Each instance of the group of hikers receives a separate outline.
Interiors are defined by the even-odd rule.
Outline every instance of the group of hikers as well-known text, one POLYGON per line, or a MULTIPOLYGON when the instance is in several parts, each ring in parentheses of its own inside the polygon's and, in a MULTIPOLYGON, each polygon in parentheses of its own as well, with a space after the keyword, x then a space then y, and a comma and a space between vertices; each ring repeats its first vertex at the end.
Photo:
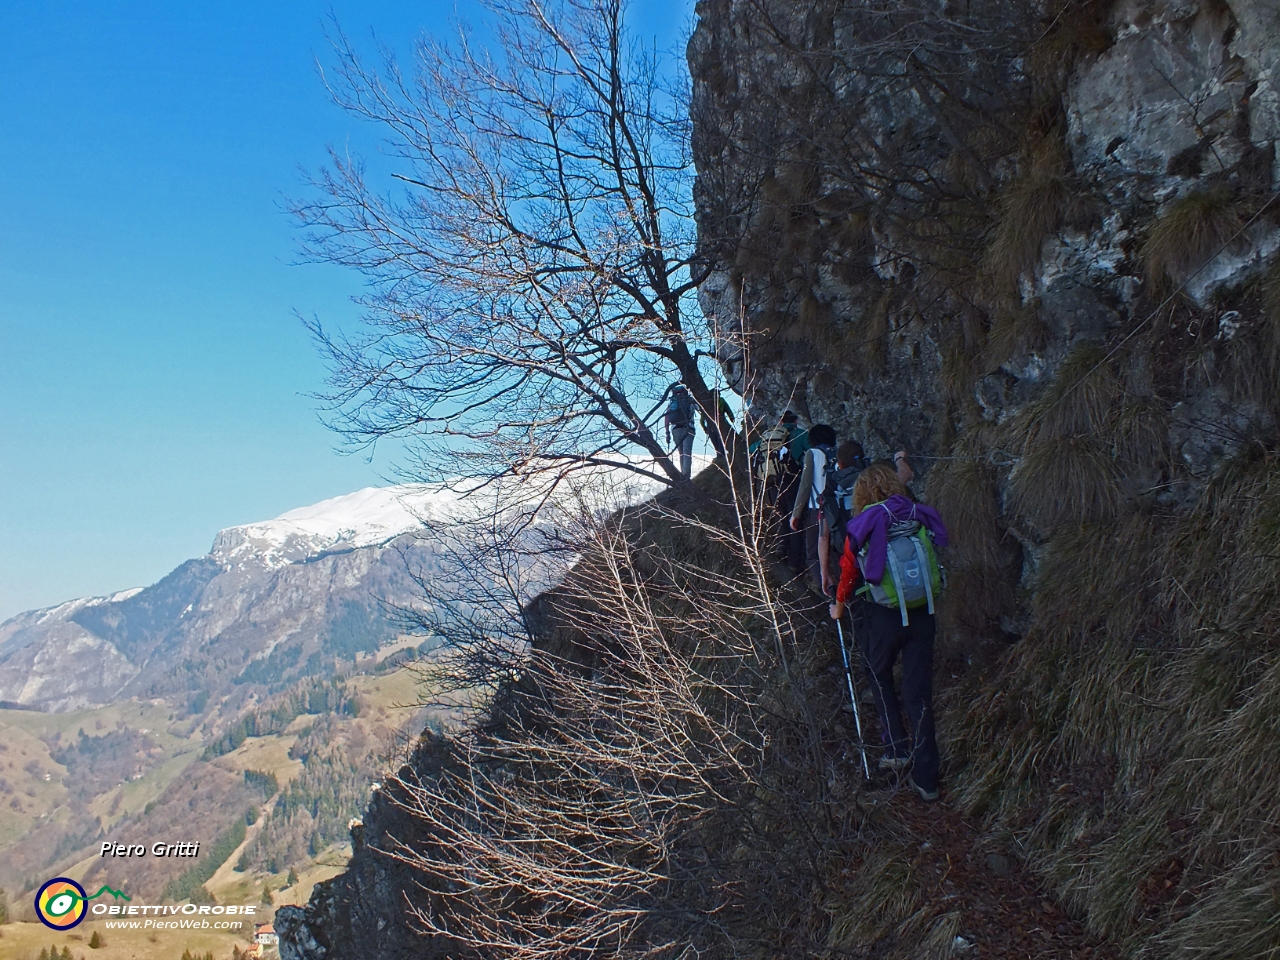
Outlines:
MULTIPOLYGON (((750 448, 755 477, 762 485, 765 503, 775 512, 777 556, 797 575, 807 575, 809 588, 828 602, 828 614, 839 626, 848 612, 858 650, 873 692, 883 744, 879 768, 907 774, 908 781, 925 801, 938 800, 939 760, 932 700, 932 659, 936 631, 935 600, 944 583, 937 552, 948 545, 948 531, 936 510, 916 501, 908 486, 915 475, 905 451, 898 451, 891 461, 871 462, 856 439, 839 441, 832 425, 818 423, 803 429, 795 412, 790 410, 750 448), (893 674, 897 661, 902 665, 900 693, 893 674)), ((667 440, 685 478, 691 475, 695 406, 684 385, 672 385, 664 418, 667 440)), ((851 671, 848 675, 852 711, 858 710, 851 671)))
POLYGON ((908 486, 914 474, 905 451, 899 451, 891 461, 870 462, 861 444, 851 438, 840 443, 832 426, 818 423, 802 430, 796 413, 788 410, 774 429, 766 433, 753 447, 753 470, 763 485, 765 502, 775 511, 777 555, 797 575, 808 575, 810 588, 829 602, 828 615, 839 624, 849 613, 857 647, 874 696, 883 744, 879 768, 907 774, 908 780, 925 801, 937 800, 939 759, 932 701, 932 658, 936 630, 935 599, 944 584, 937 552, 949 542, 946 527, 936 510, 915 500, 908 486), (902 660, 901 692, 894 683, 894 665, 902 660))

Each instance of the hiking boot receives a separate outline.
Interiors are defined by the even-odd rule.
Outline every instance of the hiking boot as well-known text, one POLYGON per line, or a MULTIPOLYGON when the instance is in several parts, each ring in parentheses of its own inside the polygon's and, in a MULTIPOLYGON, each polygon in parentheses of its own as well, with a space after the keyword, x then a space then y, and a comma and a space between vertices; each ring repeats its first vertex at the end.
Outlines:
POLYGON ((913 777, 908 776, 908 780, 910 784, 924 801, 932 803, 937 801, 940 795, 938 789, 929 790, 923 787, 916 782, 913 777))
POLYGON ((886 755, 881 757, 878 762, 879 769, 897 772, 906 768, 910 764, 910 759, 905 757, 895 757, 886 755))

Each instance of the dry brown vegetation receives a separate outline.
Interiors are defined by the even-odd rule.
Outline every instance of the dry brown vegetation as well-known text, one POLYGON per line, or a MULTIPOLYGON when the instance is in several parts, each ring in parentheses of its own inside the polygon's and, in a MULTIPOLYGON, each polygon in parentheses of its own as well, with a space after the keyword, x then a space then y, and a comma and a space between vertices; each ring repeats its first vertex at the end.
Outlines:
POLYGON ((1230 187, 1222 184, 1206 189, 1197 191, 1172 202, 1151 227, 1142 251, 1148 280, 1157 290, 1167 290, 1172 285, 1180 285, 1198 271, 1211 259, 1238 239, 1246 221, 1230 187))
POLYGON ((1280 472, 1273 457, 1253 456, 1233 465, 1206 489, 1195 509, 1180 517, 1139 512, 1117 524, 1076 526, 1053 540, 1037 577, 1031 633, 962 712, 960 799, 1008 835, 1094 929, 1116 937, 1132 956, 1265 957, 1280 951, 1280 933, 1270 920, 1280 843, 1275 815, 1274 774, 1280 759, 1276 734, 1280 599, 1275 586, 1275 558, 1280 555, 1280 472))
POLYGON ((418 826, 416 839, 389 837, 382 851, 418 875, 431 895, 415 907, 416 922, 443 942, 484 956, 563 957, 584 950, 616 956, 678 955, 735 942, 744 956, 813 948, 818 921, 802 893, 820 882, 820 867, 853 839, 831 829, 839 814, 832 808, 821 726, 812 714, 809 634, 771 581, 752 539, 659 507, 650 507, 621 522, 589 523, 579 529, 578 551, 585 555, 563 584, 539 601, 537 646, 519 655, 517 678, 499 687, 488 720, 436 747, 436 761, 407 768, 387 789, 418 826))
MULTIPOLYGON (((841 711, 844 678, 826 670, 835 652, 832 625, 807 601, 773 578, 752 491, 713 468, 698 479, 708 498, 745 509, 706 513, 672 496, 603 521, 588 518, 558 533, 581 557, 563 584, 537 600, 534 646, 516 651, 505 637, 488 651, 506 650, 508 668, 487 714, 469 729, 424 737, 412 762, 384 784, 358 838, 353 874, 368 877, 370 856, 396 881, 404 897, 388 936, 417 956, 542 958, 615 957, 947 957, 961 934, 991 950, 1039 950, 1040 957, 1065 958, 1084 948, 1109 957, 1014 864, 997 876, 986 869, 987 841, 956 811, 924 807, 892 777, 863 781, 850 717, 841 711), (419 935, 399 940, 403 923, 419 935)), ((481 643, 478 618, 460 624, 473 657, 481 643)), ((875 724, 864 704, 869 739, 875 724)))

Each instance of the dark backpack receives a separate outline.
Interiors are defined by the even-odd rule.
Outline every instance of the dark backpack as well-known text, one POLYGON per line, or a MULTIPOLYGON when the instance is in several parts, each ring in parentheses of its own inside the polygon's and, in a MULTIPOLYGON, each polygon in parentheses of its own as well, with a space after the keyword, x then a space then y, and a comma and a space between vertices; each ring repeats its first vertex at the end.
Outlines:
POLYGON ((691 426, 693 421, 694 408, 692 399, 688 392, 683 390, 678 390, 673 392, 671 399, 668 405, 665 417, 668 426, 675 428, 686 428, 691 426))
POLYGON ((822 510, 831 534, 831 546, 838 554, 843 552, 847 535, 846 526, 852 515, 853 489, 857 478, 870 462, 865 457, 844 468, 837 468, 834 457, 828 457, 824 490, 822 498, 822 510))

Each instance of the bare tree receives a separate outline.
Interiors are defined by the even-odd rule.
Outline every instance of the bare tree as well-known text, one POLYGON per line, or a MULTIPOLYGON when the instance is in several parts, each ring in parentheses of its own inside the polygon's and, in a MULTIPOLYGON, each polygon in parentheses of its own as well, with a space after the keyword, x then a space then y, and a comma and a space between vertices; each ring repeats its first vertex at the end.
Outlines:
POLYGON ((419 476, 490 478, 511 472, 566 472, 607 461, 671 484, 683 479, 654 424, 670 381, 685 383, 701 413, 715 451, 722 454, 730 423, 714 392, 713 333, 698 314, 694 292, 703 276, 694 258, 691 163, 686 96, 664 87, 661 57, 628 37, 621 0, 495 0, 489 3, 491 44, 479 48, 465 29, 450 43, 428 38, 417 44, 411 79, 388 54, 381 72, 369 69, 340 32, 330 88, 338 104, 383 128, 402 193, 378 193, 361 162, 331 151, 331 165, 316 181, 322 197, 297 205, 312 257, 357 268, 370 283, 363 334, 346 339, 312 328, 331 359, 333 425, 356 442, 408 436, 419 476))

